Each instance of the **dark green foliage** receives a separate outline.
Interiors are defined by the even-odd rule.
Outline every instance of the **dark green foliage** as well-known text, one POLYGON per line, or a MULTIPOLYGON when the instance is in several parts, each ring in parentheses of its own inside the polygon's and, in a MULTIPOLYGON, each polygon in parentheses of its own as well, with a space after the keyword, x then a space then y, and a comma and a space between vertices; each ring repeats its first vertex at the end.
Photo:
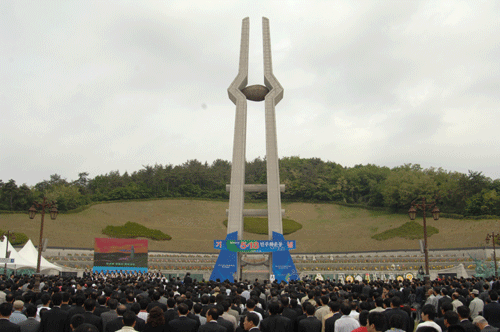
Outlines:
MULTIPOLYGON (((356 165, 349 168, 330 161, 324 161, 318 158, 303 158, 293 156, 280 159, 280 180, 287 188, 281 196, 283 200, 290 202, 297 201, 351 204, 355 206, 388 209, 396 213, 406 212, 413 200, 425 197, 431 202, 437 198, 440 210, 450 216, 500 216, 500 179, 492 180, 478 172, 470 171, 466 174, 446 171, 440 168, 423 169, 419 164, 407 164, 392 168, 370 165, 356 165)), ((34 200, 40 200, 44 195, 57 202, 59 212, 78 211, 93 202, 140 200, 168 198, 216 199, 228 200, 229 196, 225 185, 230 183, 231 164, 227 161, 219 159, 210 164, 191 159, 180 165, 163 165, 145 166, 141 169, 130 174, 115 171, 89 178, 88 172, 79 173, 77 181, 69 182, 56 174, 30 188, 25 185, 18 186, 13 179, 5 183, 0 180, 0 211, 27 211, 34 200)), ((249 184, 265 184, 267 180, 265 159, 257 158, 245 164, 245 182, 249 184)), ((266 200, 266 193, 248 193, 244 194, 246 201, 266 200)))
MULTIPOLYGON (((27 235, 23 233, 19 232, 11 232, 9 238, 9 242, 13 245, 15 246, 20 245, 24 245, 29 239, 27 235)), ((0 237, 5 236, 3 235, 7 236, 7 232, 0 229, 0 237)))
POLYGON ((122 226, 106 226, 102 231, 102 233, 111 237, 116 238, 134 238, 143 237, 158 241, 171 240, 171 236, 168 235, 159 230, 154 229, 150 229, 144 226, 134 222, 129 221, 122 226))
MULTIPOLYGON (((261 234, 268 235, 268 218, 262 217, 244 217, 244 231, 255 234, 261 234)), ((283 226, 283 234, 286 235, 293 233, 301 229, 302 225, 290 219, 282 218, 283 226)), ((224 220, 223 224, 227 227, 228 220, 224 220)))
MULTIPOLYGON (((390 229, 380 233, 373 235, 372 238, 376 240, 385 240, 390 239, 395 237, 399 237, 411 240, 422 239, 424 238, 424 231, 423 226, 418 223, 414 221, 409 221, 397 228, 390 229)), ((435 234, 438 234, 439 232, 437 228, 431 226, 427 226, 427 236, 429 237, 435 234)))

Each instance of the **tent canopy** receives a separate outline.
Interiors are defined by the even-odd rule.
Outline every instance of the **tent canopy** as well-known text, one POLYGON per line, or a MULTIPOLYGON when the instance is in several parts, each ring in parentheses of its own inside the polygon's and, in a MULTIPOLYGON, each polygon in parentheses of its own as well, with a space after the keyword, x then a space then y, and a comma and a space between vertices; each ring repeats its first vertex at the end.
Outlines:
MULTIPOLYGON (((11 252, 9 258, 14 258, 14 263, 8 263, 7 268, 15 270, 25 268, 31 268, 36 269, 37 263, 38 253, 31 240, 28 241, 22 249, 18 253, 16 250, 11 244, 11 243, 7 241, 5 235, 0 241, 0 258, 5 258, 7 242, 8 244, 8 250, 11 252)), ((42 256, 41 259, 40 270, 43 271, 53 270, 62 271, 62 267, 60 267, 54 264, 49 262, 42 256)))
MULTIPOLYGON (((34 264, 35 268, 36 268, 38 256, 38 252, 37 250, 30 239, 19 252, 19 254, 30 262, 34 262, 34 264)), ((52 270, 62 271, 62 267, 60 267, 48 261, 42 256, 41 258, 40 269, 41 271, 45 270, 49 270, 54 269, 52 270)))

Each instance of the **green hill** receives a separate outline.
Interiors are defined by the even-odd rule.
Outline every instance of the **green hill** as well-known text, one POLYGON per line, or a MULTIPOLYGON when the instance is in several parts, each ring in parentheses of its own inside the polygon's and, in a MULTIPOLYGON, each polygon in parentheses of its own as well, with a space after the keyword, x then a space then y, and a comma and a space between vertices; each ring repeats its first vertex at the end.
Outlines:
MULTIPOLYGON (((55 222, 47 217, 44 224, 44 237, 49 238, 49 247, 70 247, 93 248, 95 237, 106 237, 101 231, 107 226, 121 226, 129 221, 138 223, 152 229, 156 229, 173 237, 170 241, 149 241, 150 250, 194 252, 216 252, 213 248, 213 239, 224 239, 226 235, 226 227, 222 224, 226 218, 227 201, 214 201, 165 199, 167 200, 138 201, 98 204, 78 213, 66 214, 59 214, 55 222)), ((300 223, 303 227, 285 238, 297 241, 297 252, 334 252, 400 249, 419 249, 418 240, 411 240, 398 236, 376 241, 375 235, 400 227, 409 221, 408 216, 330 204, 298 203, 283 203, 283 207, 286 211, 285 217, 300 223)), ((429 237, 429 248, 450 248, 483 246, 486 234, 497 227, 497 220, 459 220, 442 218, 438 222, 428 218, 428 225, 436 228, 439 232, 429 237)), ((27 214, 0 214, 0 229, 25 233, 37 246, 40 227, 40 215, 31 220, 27 214)), ((244 239, 268 239, 267 235, 260 235, 245 233, 244 239)), ((266 208, 266 203, 245 203, 245 208, 266 208)), ((421 215, 415 222, 422 224, 421 215)))

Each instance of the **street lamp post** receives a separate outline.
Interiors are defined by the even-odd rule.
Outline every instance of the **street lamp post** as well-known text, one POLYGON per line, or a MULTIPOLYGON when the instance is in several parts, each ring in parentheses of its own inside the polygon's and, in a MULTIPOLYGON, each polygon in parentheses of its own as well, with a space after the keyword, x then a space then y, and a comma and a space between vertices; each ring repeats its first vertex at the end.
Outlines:
POLYGON ((486 241, 487 245, 491 239, 492 240, 493 248, 493 256, 495 271, 495 277, 497 277, 497 272, 498 266, 497 268, 496 251, 495 242, 497 241, 500 234, 493 232, 492 233, 488 233, 485 241, 486 241))
POLYGON ((56 206, 56 202, 52 201, 48 203, 46 197, 43 197, 43 201, 41 204, 36 201, 35 200, 32 206, 29 210, 29 219, 33 219, 38 211, 37 208, 40 208, 41 218, 40 236, 39 240, 38 249, 38 255, 36 272, 38 276, 40 273, 41 258, 42 250, 42 242, 44 223, 44 218, 46 209, 50 209, 49 213, 52 220, 56 219, 58 212, 56 206))
POLYGON ((411 207, 408 212, 411 220, 415 220, 417 212, 417 208, 423 210, 423 216, 424 238, 424 246, 425 268, 425 274, 424 278, 426 281, 430 281, 429 272, 428 244, 427 239, 426 213, 426 209, 430 209, 433 207, 435 208, 431 211, 434 220, 438 220, 440 211, 438 207, 436 206, 436 202, 426 203, 425 197, 422 198, 422 203, 418 204, 414 201, 411 203, 411 207))

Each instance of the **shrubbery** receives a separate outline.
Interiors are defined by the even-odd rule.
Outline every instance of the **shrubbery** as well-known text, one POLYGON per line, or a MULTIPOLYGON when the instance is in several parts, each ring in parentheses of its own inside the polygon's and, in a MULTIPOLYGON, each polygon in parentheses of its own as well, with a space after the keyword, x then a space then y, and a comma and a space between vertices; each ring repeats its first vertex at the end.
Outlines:
POLYGON ((134 238, 143 237, 158 241, 171 240, 171 236, 162 232, 162 231, 154 229, 150 229, 144 226, 134 222, 129 221, 122 226, 107 226, 102 230, 103 234, 116 238, 134 238))
MULTIPOLYGON (((372 238, 376 240, 385 240, 390 239, 395 237, 399 237, 408 239, 412 240, 419 239, 423 239, 423 226, 418 223, 413 221, 409 221, 397 228, 390 229, 380 233, 373 235, 372 238)), ((427 226, 427 236, 429 237, 440 232, 437 228, 431 226, 427 226)))
MULTIPOLYGON (((19 232, 12 232, 9 237, 9 241, 12 245, 16 246, 17 245, 24 245, 29 239, 27 235, 23 233, 19 232)), ((0 236, 7 236, 7 232, 2 230, 0 230, 0 236)))

